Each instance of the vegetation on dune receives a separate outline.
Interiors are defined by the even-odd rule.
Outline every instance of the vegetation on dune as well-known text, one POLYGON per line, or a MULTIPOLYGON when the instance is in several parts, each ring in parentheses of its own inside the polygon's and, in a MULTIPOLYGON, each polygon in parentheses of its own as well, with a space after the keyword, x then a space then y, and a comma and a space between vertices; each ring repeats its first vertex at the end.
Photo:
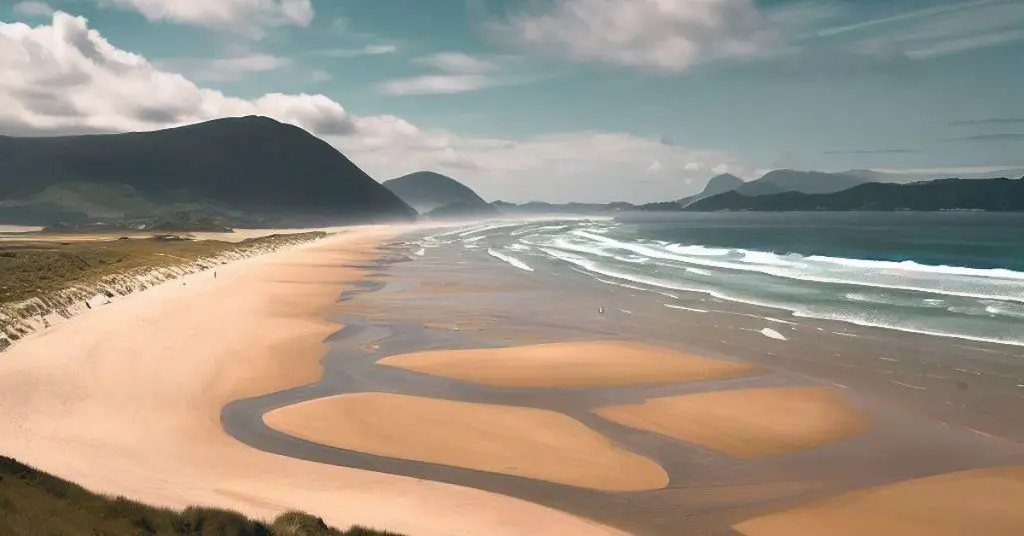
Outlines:
POLYGON ((320 518, 299 512, 285 512, 271 523, 250 519, 236 512, 212 508, 190 507, 180 511, 149 506, 121 497, 114 498, 93 493, 79 486, 0 455, 0 536, 278 536, 399 536, 393 533, 357 527, 345 530, 329 527, 320 518))
POLYGON ((249 239, 235 243, 210 240, 199 241, 161 237, 115 240, 98 240, 63 242, 42 242, 0 241, 0 304, 19 301, 78 284, 85 283, 114 274, 137 270, 176 266, 211 258, 227 253, 243 254, 265 248, 273 248, 323 237, 323 231, 286 235, 274 235, 249 239))
POLYGON ((63 242, 53 241, 0 241, 0 352, 28 334, 49 327, 52 320, 58 317, 69 318, 79 310, 105 304, 115 297, 127 295, 163 282, 201 271, 214 269, 220 264, 269 252, 282 247, 322 238, 327 234, 320 231, 254 238, 235 243, 216 241, 196 241, 172 235, 118 240, 111 234, 108 239, 63 242))

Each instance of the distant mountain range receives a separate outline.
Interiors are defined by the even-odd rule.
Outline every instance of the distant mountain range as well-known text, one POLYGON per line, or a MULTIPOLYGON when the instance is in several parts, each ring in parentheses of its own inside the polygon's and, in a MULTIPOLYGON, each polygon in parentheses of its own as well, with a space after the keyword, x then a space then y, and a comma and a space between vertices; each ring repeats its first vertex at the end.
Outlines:
POLYGON ((386 181, 382 185, 396 195, 423 215, 436 219, 442 218, 449 219, 453 218, 480 217, 497 214, 497 210, 483 199, 471 189, 453 178, 432 171, 419 171, 386 181))
POLYGON ((60 221, 126 219, 214 219, 245 224, 346 223, 416 219, 415 211, 387 189, 381 186, 332 146, 300 128, 261 116, 221 119, 158 131, 116 134, 25 138, 0 136, 0 220, 45 224, 60 221))
POLYGON ((1024 178, 1014 180, 1005 178, 987 179, 957 179, 953 178, 906 184, 880 183, 864 183, 838 192, 813 194, 792 191, 788 192, 756 196, 745 195, 738 189, 697 201, 684 208, 689 211, 750 210, 755 211, 895 211, 899 210, 922 211, 957 210, 1024 211, 1024 178))

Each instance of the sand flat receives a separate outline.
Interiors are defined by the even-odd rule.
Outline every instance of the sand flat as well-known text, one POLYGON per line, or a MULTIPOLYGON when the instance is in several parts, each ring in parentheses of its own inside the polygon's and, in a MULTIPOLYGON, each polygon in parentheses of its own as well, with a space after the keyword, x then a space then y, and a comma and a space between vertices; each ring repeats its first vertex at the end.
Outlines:
POLYGON ((434 536, 475 533, 503 536, 612 535, 622 532, 545 507, 469 488, 304 461, 258 451, 231 438, 220 428, 220 409, 230 401, 314 382, 321 376, 320 359, 326 348, 319 342, 340 327, 320 318, 350 283, 364 276, 362 270, 338 267, 375 259, 377 244, 409 228, 360 228, 317 242, 218 267, 218 279, 205 272, 186 277, 187 285, 165 284, 90 311, 23 340, 0 357, 0 452, 102 493, 123 495, 155 505, 180 508, 196 504, 236 509, 256 517, 272 517, 286 509, 310 510, 338 527, 356 523, 387 528, 415 536, 434 536))
POLYGON ((272 411, 264 415, 264 422, 276 430, 314 442, 373 454, 513 475, 605 491, 637 491, 663 488, 669 481, 666 472, 653 461, 618 447, 602 435, 570 417, 553 411, 380 393, 358 393, 317 399, 272 411))
POLYGON ((795 509, 746 521, 733 527, 746 536, 850 536, 873 535, 928 536, 1018 535, 1024 532, 1024 467, 1009 467, 949 473, 850 493, 795 509))
POLYGON ((649 431, 723 452, 739 458, 755 458, 804 450, 861 433, 868 427, 868 419, 864 414, 846 404, 838 392, 817 388, 759 388, 711 392, 652 399, 639 404, 603 407, 594 412, 602 417, 627 426, 649 431))
POLYGON ((387 357, 377 362, 382 365, 469 382, 502 387, 547 387, 552 388, 612 386, 660 383, 725 378, 744 374, 754 370, 750 365, 690 355, 678 351, 635 342, 613 341, 584 341, 555 343, 488 349, 429 351, 387 357))

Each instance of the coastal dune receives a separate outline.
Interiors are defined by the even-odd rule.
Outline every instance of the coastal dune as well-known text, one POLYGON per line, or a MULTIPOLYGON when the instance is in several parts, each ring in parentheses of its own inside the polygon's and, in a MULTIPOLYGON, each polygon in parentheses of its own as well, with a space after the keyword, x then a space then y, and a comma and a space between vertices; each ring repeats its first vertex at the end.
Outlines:
POLYGON ((541 344, 489 349, 428 351, 389 357, 379 360, 378 364, 447 378, 499 387, 533 387, 556 388, 617 386, 728 378, 755 370, 750 365, 685 354, 677 351, 637 342, 613 341, 582 341, 541 344))
POLYGON ((533 478, 574 486, 609 491, 636 491, 663 488, 668 482, 668 476, 658 464, 646 458, 620 448, 600 434, 567 416, 553 411, 378 393, 359 393, 317 399, 272 411, 264 415, 264 422, 276 430, 317 443, 375 454, 533 478))
POLYGON ((216 280, 208 271, 138 293, 26 338, 0 357, 0 453, 100 492, 125 496, 155 505, 179 508, 195 504, 228 508, 267 518, 289 509, 309 510, 337 527, 356 523, 401 531, 412 536, 464 534, 514 535, 621 534, 612 529, 528 502, 456 486, 298 460, 255 450, 228 436, 220 426, 221 407, 234 400, 314 382, 322 373, 319 361, 326 349, 321 341, 340 326, 322 319, 341 291, 363 276, 362 270, 342 267, 376 258, 376 246, 403 230, 380 227, 348 231, 307 245, 219 267, 216 280))

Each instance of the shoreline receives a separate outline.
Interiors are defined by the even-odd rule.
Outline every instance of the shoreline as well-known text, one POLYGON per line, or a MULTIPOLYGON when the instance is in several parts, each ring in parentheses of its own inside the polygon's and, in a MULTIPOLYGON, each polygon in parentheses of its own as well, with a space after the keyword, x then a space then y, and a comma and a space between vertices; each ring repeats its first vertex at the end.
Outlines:
MULTIPOLYGON (((950 363, 962 349, 933 340, 921 346, 919 338, 864 329, 855 337, 834 337, 823 323, 775 324, 759 309, 733 307, 728 324, 711 323, 712 315, 667 313, 652 294, 617 287, 611 291, 581 278, 566 278, 545 268, 530 273, 462 247, 432 248, 427 256, 415 255, 416 242, 406 241, 412 263, 380 263, 389 280, 347 300, 338 319, 346 327, 332 337, 332 352, 323 360, 327 371, 317 384, 234 402, 225 408, 221 421, 230 435, 258 449, 301 459, 470 486, 543 504, 644 536, 671 536, 684 526, 702 534, 735 534, 732 526, 858 490, 894 486, 928 476, 978 468, 1024 465, 1024 445, 978 431, 993 427, 970 424, 994 409, 996 430, 1014 429, 1013 405, 1003 405, 1003 376, 971 373, 969 390, 962 389, 945 376, 928 377, 925 391, 907 389, 896 382, 921 383, 905 375, 923 373, 910 358, 935 351, 935 361, 950 363), (390 452, 346 438, 342 430, 351 425, 343 407, 331 408, 332 430, 306 430, 301 439, 266 426, 262 415, 301 409, 309 401, 371 391, 449 401, 534 408, 565 414, 627 449, 659 462, 671 478, 666 488, 640 492, 610 493, 473 468, 466 462, 431 463, 418 451, 390 452), (513 376, 494 381, 495 370, 474 368, 463 356, 486 361, 507 351, 530 363, 529 353, 552 342, 577 347, 611 339, 649 344, 688 354, 751 364, 759 371, 728 379, 585 387, 594 380, 547 376, 540 384, 513 376), (722 414, 703 422, 718 431, 705 445, 690 431, 636 429, 604 419, 597 410, 665 399, 662 415, 682 410, 710 417, 719 394, 754 395, 764 388, 777 388, 768 398, 730 399, 722 414), (727 444, 736 439, 764 444, 754 451, 734 451, 727 444), (786 340, 771 340, 758 331, 767 324, 786 334, 786 340), (428 366, 413 371, 393 366, 392 356, 428 366), (774 426, 771 411, 796 412, 774 426), (948 404, 948 400, 970 404, 972 414, 948 404), (806 395, 793 392, 792 388, 814 387, 806 395), (950 419, 943 412, 964 412, 950 419)), ((486 444, 488 437, 463 437, 452 441, 486 444)), ((563 374, 556 361, 547 373, 563 374)), ((380 427, 367 430, 374 435, 388 432, 380 427)), ((1024 516, 1008 521, 1024 527, 1024 516)))
POLYGON ((261 452, 230 438, 220 426, 220 409, 231 401, 315 382, 321 377, 322 341, 342 326, 322 317, 343 290, 356 288, 355 282, 365 277, 380 245, 410 228, 380 227, 355 230, 306 246, 219 267, 220 278, 195 278, 187 286, 161 285, 76 318, 23 341, 0 358, 0 452, 102 493, 120 494, 158 506, 181 507, 197 503, 229 508, 264 518, 293 507, 311 512, 338 526, 357 524, 398 530, 412 536, 469 533, 508 535, 582 534, 609 535, 621 533, 577 517, 531 503, 468 488, 348 468, 327 466, 261 452), (112 457, 116 457, 118 471, 108 470, 112 457))

